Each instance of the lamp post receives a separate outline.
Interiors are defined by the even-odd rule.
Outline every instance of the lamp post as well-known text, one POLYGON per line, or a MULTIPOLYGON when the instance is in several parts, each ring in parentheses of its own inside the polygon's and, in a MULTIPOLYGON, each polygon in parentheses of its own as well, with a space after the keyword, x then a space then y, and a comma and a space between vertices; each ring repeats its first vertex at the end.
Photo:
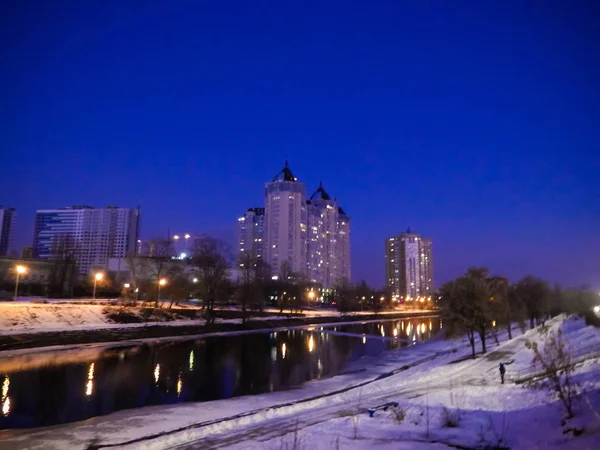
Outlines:
POLYGON ((21 274, 25 274, 27 272, 27 268, 25 266, 21 265, 17 265, 15 269, 16 271, 16 277, 15 292, 14 297, 15 301, 17 299, 19 282, 21 274))
POLYGON ((314 291, 311 289, 308 293, 309 302, 310 301, 312 301, 314 299, 315 295, 314 291))
POLYGON ((100 272, 97 272, 94 276, 93 296, 93 300, 95 300, 96 296, 96 292, 97 282, 102 280, 104 275, 100 272))
POLYGON ((187 252, 189 248, 188 245, 188 240, 190 239, 191 235, 187 233, 184 236, 185 242, 185 246, 186 252, 187 252))

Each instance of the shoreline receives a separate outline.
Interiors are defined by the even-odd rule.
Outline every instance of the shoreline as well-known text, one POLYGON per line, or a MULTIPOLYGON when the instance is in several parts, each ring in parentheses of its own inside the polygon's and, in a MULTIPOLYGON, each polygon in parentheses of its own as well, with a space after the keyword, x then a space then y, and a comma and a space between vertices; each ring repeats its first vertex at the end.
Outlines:
POLYGON ((125 341, 133 341, 175 338, 183 338, 190 339, 214 336, 235 332, 239 334, 267 332, 290 328, 299 328, 315 325, 340 325, 348 323, 400 319, 410 317, 419 317, 438 316, 439 312, 434 310, 422 311, 388 312, 368 314, 359 314, 320 316, 265 318, 250 319, 245 323, 218 322, 206 327, 202 320, 191 323, 150 322, 129 327, 125 324, 113 324, 109 327, 103 328, 88 328, 44 331, 32 330, 7 334, 0 334, 0 357, 19 350, 41 349, 48 347, 90 344, 100 344, 117 343, 125 341))

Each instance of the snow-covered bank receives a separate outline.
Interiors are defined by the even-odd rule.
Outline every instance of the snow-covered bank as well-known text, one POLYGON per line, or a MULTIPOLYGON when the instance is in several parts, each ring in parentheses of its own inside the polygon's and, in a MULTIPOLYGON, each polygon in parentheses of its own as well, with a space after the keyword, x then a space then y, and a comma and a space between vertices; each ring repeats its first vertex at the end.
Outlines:
MULTIPOLYGON (((63 302, 36 303, 29 301, 17 301, 15 302, 0 302, 0 335, 25 334, 62 331, 107 330, 130 329, 155 325, 167 326, 204 325, 206 320, 190 317, 179 320, 155 321, 151 318, 147 321, 139 323, 116 323, 107 316, 109 303, 105 301, 100 301, 96 304, 88 302, 63 302)), ((334 310, 305 310, 302 315, 306 318, 339 318, 340 314, 334 310)), ((381 312, 380 316, 385 317, 389 315, 406 314, 422 314, 428 312, 421 310, 392 310, 381 312)), ((285 316, 278 315, 278 310, 266 308, 265 313, 273 315, 252 318, 256 320, 282 320, 285 316)), ((215 323, 241 324, 241 319, 217 319, 215 323)), ((358 318, 374 314, 370 310, 346 315, 358 318)), ((190 311, 191 308, 175 308, 166 311, 175 314, 182 311, 190 311)))
MULTIPOLYGON (((95 439, 99 447, 134 448, 292 448, 294 439, 301 444, 295 448, 347 448, 440 448, 434 441, 470 448, 492 445, 514 448, 594 448, 600 423, 588 404, 600 411, 600 363, 581 354, 575 377, 587 395, 577 408, 578 417, 562 428, 560 407, 547 391, 514 384, 515 375, 534 371, 531 352, 525 348, 525 340, 541 340, 536 329, 507 342, 503 335, 499 346, 491 345, 490 353, 475 360, 456 361, 469 354, 471 348, 463 341, 434 341, 387 353, 383 357, 365 358, 347 368, 347 374, 306 384, 300 389, 220 401, 127 411, 74 424, 44 429, 0 432, 0 449, 83 448, 95 439), (397 411, 378 412, 371 419, 364 410, 388 401, 400 402, 397 411), (508 368, 508 382, 504 386, 499 383, 498 362, 515 360, 508 368), (443 427, 444 409, 460 416, 457 427, 443 427), (561 433, 572 424, 585 428, 583 435, 576 438, 570 433, 561 433)), ((553 327, 563 326, 566 340, 574 347, 585 341, 585 348, 600 348, 600 331, 584 325, 583 321, 555 319, 549 325, 553 327)))

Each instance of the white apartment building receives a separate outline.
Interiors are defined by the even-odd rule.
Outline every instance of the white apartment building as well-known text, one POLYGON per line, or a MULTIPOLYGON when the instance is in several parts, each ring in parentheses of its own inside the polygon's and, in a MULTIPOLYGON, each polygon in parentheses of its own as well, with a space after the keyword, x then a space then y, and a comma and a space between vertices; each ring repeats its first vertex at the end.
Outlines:
POLYGON ((131 253, 136 253, 140 221, 140 210, 132 208, 120 208, 111 206, 104 208, 94 208, 87 206, 75 206, 63 208, 44 210, 37 210, 36 215, 33 249, 34 258, 51 259, 56 256, 56 249, 60 246, 66 247, 74 254, 80 274, 87 274, 92 270, 106 270, 109 258, 122 258, 131 253))
POLYGON ((411 233, 409 228, 406 233, 386 239, 386 282, 394 300, 409 301, 422 298, 430 298, 434 292, 432 252, 432 244, 430 239, 424 238, 417 234, 411 233))
POLYGON ((343 280, 350 281, 350 219, 339 206, 336 200, 331 198, 320 183, 319 187, 307 202, 308 214, 308 230, 307 251, 308 277, 311 282, 320 284, 325 288, 333 288, 343 280))
POLYGON ((306 277, 307 271, 306 246, 306 225, 307 221, 306 194, 305 185, 296 179, 290 169, 286 160, 285 167, 275 177, 272 182, 265 183, 265 197, 264 240, 263 253, 265 262, 270 266, 272 275, 277 276, 281 274, 282 265, 287 264, 287 270, 306 277))
POLYGON ((254 259, 262 259, 263 255, 264 222, 265 214, 265 208, 249 208, 244 215, 238 218, 238 264, 243 264, 244 257, 248 255, 254 259))

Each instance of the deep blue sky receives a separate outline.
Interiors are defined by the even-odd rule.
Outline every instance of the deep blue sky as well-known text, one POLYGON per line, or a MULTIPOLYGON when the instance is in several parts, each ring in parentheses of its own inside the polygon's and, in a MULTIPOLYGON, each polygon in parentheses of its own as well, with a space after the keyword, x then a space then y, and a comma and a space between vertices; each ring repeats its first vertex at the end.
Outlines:
POLYGON ((384 284, 384 238, 410 228, 433 239, 436 285, 458 275, 470 265, 484 265, 513 279, 531 273, 562 284, 600 286, 600 3, 592 1, 487 2, 421 1, 306 2, 214 1, 11 1, 1 2, 2 89, 0 93, 0 203, 19 209, 18 246, 31 243, 35 209, 77 204, 134 206, 141 201, 143 212, 142 237, 175 232, 207 232, 233 239, 236 219, 247 207, 263 205, 263 187, 288 159, 295 174, 313 191, 321 180, 352 217, 353 278, 384 284))

